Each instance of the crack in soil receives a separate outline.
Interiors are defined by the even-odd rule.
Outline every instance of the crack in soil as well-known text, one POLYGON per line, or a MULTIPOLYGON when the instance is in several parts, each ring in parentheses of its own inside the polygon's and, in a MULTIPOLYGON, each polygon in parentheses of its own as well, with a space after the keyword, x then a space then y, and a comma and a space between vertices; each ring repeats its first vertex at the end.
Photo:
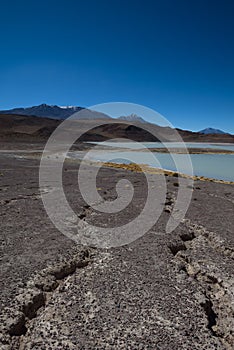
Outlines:
POLYGON ((192 223, 190 219, 183 219, 182 223, 191 231, 193 232, 195 236, 203 235, 208 241, 209 245, 214 249, 228 256, 233 259, 234 257, 234 249, 230 247, 225 246, 223 239, 216 233, 213 232, 208 230, 203 226, 192 223))
POLYGON ((45 307, 58 286, 65 281, 65 278, 75 273, 77 268, 83 268, 89 264, 92 260, 91 249, 84 249, 74 253, 74 256, 60 261, 46 268, 39 272, 28 281, 25 288, 21 292, 13 301, 11 306, 4 309, 1 316, 0 337, 0 348, 6 350, 19 348, 20 343, 27 332, 27 327, 31 320, 37 317, 38 311, 45 307))
POLYGON ((11 204, 9 203, 15 202, 19 200, 25 200, 29 198, 32 198, 37 199, 41 198, 41 195, 38 193, 32 193, 34 194, 30 194, 22 196, 21 195, 17 197, 15 197, 8 199, 2 200, 1 199, 0 204, 6 205, 7 204, 11 204))
POLYGON ((198 289, 201 289, 203 296, 203 300, 199 302, 207 317, 207 327, 210 331, 212 336, 217 337, 224 344, 226 349, 233 349, 234 344, 233 329, 234 324, 233 317, 233 303, 234 295, 233 290, 234 283, 230 277, 226 278, 222 276, 222 280, 214 276, 212 271, 209 271, 210 266, 207 266, 207 270, 203 271, 200 261, 193 260, 193 251, 196 243, 202 238, 207 246, 210 246, 213 250, 217 250, 232 259, 233 255, 231 249, 224 246, 214 233, 210 232, 203 227, 192 223, 189 219, 184 219, 183 223, 190 230, 186 233, 180 235, 180 240, 175 242, 168 246, 171 252, 174 256, 175 261, 180 265, 180 270, 185 271, 188 277, 193 278, 193 281, 198 284, 198 289))
POLYGON ((218 337, 217 332, 216 334, 215 328, 217 325, 217 321, 218 315, 214 312, 213 305, 213 304, 210 298, 206 294, 206 299, 203 304, 202 302, 201 305, 203 308, 207 316, 208 322, 207 327, 211 332, 212 335, 216 337, 218 337))

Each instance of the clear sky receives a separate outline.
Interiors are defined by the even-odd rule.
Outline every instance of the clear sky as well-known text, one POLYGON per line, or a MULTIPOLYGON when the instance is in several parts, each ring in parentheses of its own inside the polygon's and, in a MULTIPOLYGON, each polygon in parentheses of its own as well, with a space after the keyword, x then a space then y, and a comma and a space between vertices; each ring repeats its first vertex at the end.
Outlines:
POLYGON ((65 0, 16 0, 6 1, 0 0, 0 109, 35 105, 43 103, 51 104, 88 106, 106 102, 123 101, 141 104, 154 109, 163 115, 175 126, 185 129, 198 130, 210 126, 234 133, 234 0, 65 0))

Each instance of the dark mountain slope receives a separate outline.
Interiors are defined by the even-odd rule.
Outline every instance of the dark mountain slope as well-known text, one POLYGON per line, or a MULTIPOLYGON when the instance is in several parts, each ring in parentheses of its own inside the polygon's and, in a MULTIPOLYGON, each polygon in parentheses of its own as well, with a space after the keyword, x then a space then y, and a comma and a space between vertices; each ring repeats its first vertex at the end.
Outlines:
MULTIPOLYGON (((122 121, 110 123, 111 119, 108 123, 92 129, 92 119, 88 118, 87 119, 79 120, 78 123, 79 130, 84 132, 85 129, 91 129, 81 137, 83 141, 100 141, 107 140, 111 138, 129 138, 136 141, 148 142, 159 141, 177 141, 175 129, 167 127, 161 127, 154 124, 146 123, 152 133, 148 132, 142 128, 143 124, 139 122, 132 125, 127 124, 122 121)), ((62 121, 48 118, 9 114, 0 114, 0 135, 1 139, 6 139, 14 141, 14 138, 31 139, 36 140, 34 141, 46 140, 49 136, 62 121)), ((179 129, 177 130, 185 142, 212 142, 217 143, 221 142, 228 143, 234 143, 234 136, 226 134, 213 134, 207 135, 179 129)), ((69 128, 67 129, 76 127, 76 122, 74 121, 66 127, 69 128)), ((85 112, 85 114, 90 115, 90 111, 85 112)), ((105 120, 100 119, 101 122, 105 124, 105 120)))

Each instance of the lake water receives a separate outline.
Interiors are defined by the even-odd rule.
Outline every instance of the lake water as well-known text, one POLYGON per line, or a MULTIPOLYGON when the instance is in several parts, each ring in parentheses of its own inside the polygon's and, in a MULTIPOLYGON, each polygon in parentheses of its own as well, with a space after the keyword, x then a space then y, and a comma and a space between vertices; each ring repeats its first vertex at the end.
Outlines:
MULTIPOLYGON (((129 150, 117 150, 114 148, 128 148, 135 149, 139 148, 139 144, 128 142, 115 143, 111 142, 105 142, 104 145, 112 146, 113 150, 108 151, 98 150, 92 152, 88 158, 91 160, 106 161, 110 161, 118 163, 127 163, 134 162, 140 164, 147 164, 150 166, 174 171, 178 171, 192 176, 190 164, 188 159, 188 155, 180 154, 174 154, 150 152, 136 151, 133 152, 129 150)), ((234 154, 190 154, 191 163, 192 161, 193 174, 199 176, 203 176, 216 179, 230 181, 234 181, 234 154)), ((234 144, 218 144, 196 143, 186 143, 187 148, 207 148, 234 151, 234 144)), ((150 143, 141 143, 142 147, 153 148, 162 148, 166 145, 158 142, 152 142, 150 143)), ((166 147, 172 148, 181 147, 182 144, 178 143, 167 143, 166 147)))

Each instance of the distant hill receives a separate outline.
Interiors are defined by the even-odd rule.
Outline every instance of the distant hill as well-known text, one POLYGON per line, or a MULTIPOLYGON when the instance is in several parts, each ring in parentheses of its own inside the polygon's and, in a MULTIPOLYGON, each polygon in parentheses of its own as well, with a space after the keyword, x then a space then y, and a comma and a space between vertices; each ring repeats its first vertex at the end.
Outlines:
MULTIPOLYGON (((203 142, 226 143, 234 143, 234 136, 226 133, 220 130, 209 128, 199 132, 195 132, 179 129, 175 129, 168 127, 161 127, 153 123, 149 123, 141 117, 135 114, 131 114, 127 116, 123 116, 114 119, 105 114, 81 107, 77 106, 69 106, 65 107, 53 105, 41 104, 42 105, 25 108, 17 108, 6 111, 0 111, 0 134, 1 138, 12 140, 18 139, 33 140, 46 140, 59 124, 65 119, 79 112, 75 117, 80 120, 79 127, 81 131, 84 130, 83 141, 100 141, 107 140, 111 138, 129 138, 136 141, 148 142, 161 140, 166 141, 177 141, 177 131, 185 142, 203 142), (100 126, 92 129, 92 120, 106 121, 106 124, 100 126), (152 134, 144 130, 143 124, 148 127, 152 134), (88 133, 84 133, 88 129, 88 133), (152 136, 157 134, 157 137, 152 136), (127 124, 129 121, 131 125, 127 124)), ((70 127, 76 127, 71 120, 70 127)))
POLYGON ((204 130, 199 131, 199 133, 208 135, 211 134, 227 134, 227 133, 221 130, 212 128, 205 128, 207 129, 202 129, 204 130))
POLYGON ((1 114, 10 114, 21 115, 41 117, 62 120, 66 119, 75 113, 81 112, 77 119, 109 119, 110 117, 103 113, 94 112, 83 107, 75 106, 59 107, 61 106, 53 105, 41 104, 41 105, 24 108, 18 108, 7 110, 0 111, 1 114))
MULTIPOLYGON (((110 121, 112 118, 106 114, 98 112, 79 106, 61 106, 55 105, 41 104, 37 106, 28 107, 24 108, 16 108, 8 110, 4 110, 0 111, 0 115, 1 114, 28 116, 34 116, 42 118, 47 118, 59 120, 65 120, 77 112, 76 119, 89 120, 98 119, 105 120, 105 119, 110 121)), ((188 134, 191 140, 198 141, 202 142, 204 138, 204 142, 211 142, 214 138, 214 142, 219 142, 218 140, 223 134, 223 138, 220 138, 220 142, 227 142, 225 136, 226 135, 230 135, 221 130, 212 128, 207 128, 196 133, 189 132, 188 133, 182 130, 178 130, 187 138, 188 134), (210 138, 211 135, 216 135, 216 137, 210 138), (201 135, 207 135, 206 139, 201 135)), ((132 122, 137 125, 142 124, 148 124, 148 122, 141 117, 133 113, 127 116, 121 116, 116 119, 122 121, 132 122)), ((155 125, 151 123, 152 126, 155 125)))
MULTIPOLYGON (((205 134, 167 127, 163 127, 153 124, 148 124, 150 132, 141 127, 140 121, 134 122, 130 125, 126 123, 126 121, 120 119, 117 123, 116 119, 112 121, 108 115, 105 120, 105 115, 94 112, 87 109, 84 109, 81 113, 80 121, 78 125, 79 129, 83 134, 80 141, 102 141, 114 138, 126 138, 140 142, 152 142, 161 140, 166 141, 177 141, 177 131, 185 142, 202 142, 225 143, 234 143, 234 136, 227 134, 205 134), (95 128, 92 127, 92 120, 94 117, 105 122, 101 125, 95 128), (157 134, 157 137, 152 136, 157 134)), ((18 141, 29 142, 45 142, 51 134, 63 120, 59 120, 51 118, 38 117, 32 116, 0 113, 0 141, 14 142, 18 141)), ((76 121, 71 121, 66 127, 68 131, 72 127, 72 131, 76 125, 76 121)))

